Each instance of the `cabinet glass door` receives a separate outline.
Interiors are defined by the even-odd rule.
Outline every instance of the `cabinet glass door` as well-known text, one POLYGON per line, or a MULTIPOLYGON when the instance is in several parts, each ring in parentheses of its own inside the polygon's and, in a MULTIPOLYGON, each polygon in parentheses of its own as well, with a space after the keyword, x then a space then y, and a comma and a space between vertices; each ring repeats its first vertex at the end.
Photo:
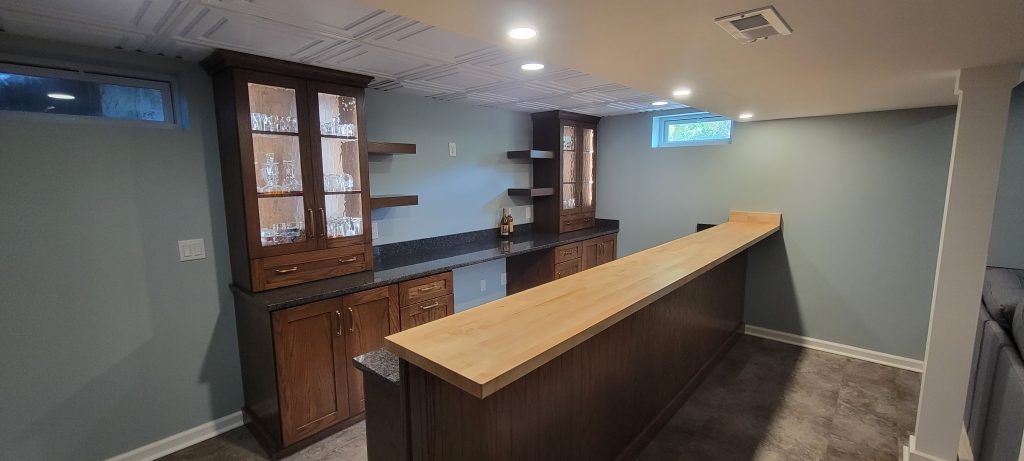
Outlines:
POLYGON ((595 180, 595 129, 588 127, 581 127, 580 166, 580 185, 581 207, 585 209, 593 209, 595 192, 594 188, 595 180))
POLYGON ((286 247, 305 247, 309 242, 307 219, 312 219, 312 196, 308 197, 303 173, 308 164, 304 165, 299 129, 298 85, 289 86, 289 82, 283 82, 280 86, 249 81, 247 85, 249 108, 249 119, 258 218, 260 246, 264 248, 272 247, 282 249, 271 253, 287 253, 286 247))
POLYGON ((562 128, 561 149, 562 153, 561 157, 562 161, 561 170, 561 185, 562 189, 561 198, 561 210, 564 212, 574 210, 580 206, 579 199, 579 177, 578 173, 579 165, 579 154, 577 138, 577 130, 576 126, 569 124, 563 124, 562 128))
POLYGON ((356 97, 340 94, 317 92, 316 98, 318 119, 320 154, 320 179, 323 189, 323 207, 321 211, 325 225, 325 234, 328 239, 339 239, 364 236, 363 172, 360 167, 361 162, 360 141, 360 125, 358 105, 359 101, 356 97))

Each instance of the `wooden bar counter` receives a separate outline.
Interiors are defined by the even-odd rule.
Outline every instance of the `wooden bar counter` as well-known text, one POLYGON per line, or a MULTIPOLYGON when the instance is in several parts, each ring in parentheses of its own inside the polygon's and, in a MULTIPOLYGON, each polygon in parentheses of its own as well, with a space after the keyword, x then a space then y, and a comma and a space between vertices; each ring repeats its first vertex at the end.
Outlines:
POLYGON ((398 356, 400 376, 393 395, 367 393, 369 457, 421 460, 577 460, 632 459, 673 414, 742 331, 747 248, 781 229, 780 213, 732 212, 726 223, 478 307, 386 338, 386 349, 398 356), (373 422, 375 398, 402 401, 378 404, 401 409, 373 422), (382 443, 399 449, 380 450, 382 443))

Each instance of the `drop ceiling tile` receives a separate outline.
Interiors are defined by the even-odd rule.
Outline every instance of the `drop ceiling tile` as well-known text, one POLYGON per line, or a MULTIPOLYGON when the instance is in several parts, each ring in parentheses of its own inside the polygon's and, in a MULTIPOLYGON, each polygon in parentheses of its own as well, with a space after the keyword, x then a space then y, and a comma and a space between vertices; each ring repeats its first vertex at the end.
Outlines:
POLYGON ((174 34, 177 40, 196 45, 231 49, 269 56, 297 60, 316 54, 336 42, 332 37, 303 29, 290 25, 240 13, 208 7, 198 9, 191 19, 183 22, 183 26, 174 34))
POLYGON ((468 90, 495 84, 503 81, 502 77, 473 69, 466 66, 450 66, 443 68, 419 73, 415 75, 409 75, 409 79, 449 89, 452 92, 464 92, 468 90))
POLYGON ((78 23, 72 23, 59 19, 11 11, 0 11, 3 21, 5 31, 13 34, 60 40, 68 42, 103 48, 113 48, 133 51, 143 45, 147 39, 145 35, 92 24, 78 23))
POLYGON ((346 39, 354 39, 367 34, 389 30, 415 22, 405 18, 372 8, 355 1, 319 0, 304 0, 300 2, 273 0, 204 0, 203 3, 210 6, 287 23, 298 27, 323 33, 346 39))
POLYGON ((308 63, 316 65, 365 74, 381 78, 396 79, 403 75, 427 70, 441 64, 439 62, 370 45, 351 42, 335 45, 324 52, 309 59, 308 63))
POLYGON ((549 81, 569 87, 579 91, 581 90, 585 90, 610 84, 610 83, 602 79, 586 74, 576 72, 571 75, 557 78, 549 81))
POLYGON ((514 82, 487 88, 486 92, 503 96, 515 101, 526 100, 533 100, 556 95, 558 92, 546 87, 536 85, 531 82, 514 82))
POLYGON ((78 25, 87 25, 131 32, 139 34, 156 34, 175 12, 186 6, 185 0, 96 0, 92 1, 74 0, 0 0, 0 10, 8 10, 78 25))
POLYGON ((420 23, 415 23, 403 28, 385 33, 371 35, 370 43, 416 55, 427 56, 453 63, 466 56, 470 56, 492 47, 488 44, 420 23))

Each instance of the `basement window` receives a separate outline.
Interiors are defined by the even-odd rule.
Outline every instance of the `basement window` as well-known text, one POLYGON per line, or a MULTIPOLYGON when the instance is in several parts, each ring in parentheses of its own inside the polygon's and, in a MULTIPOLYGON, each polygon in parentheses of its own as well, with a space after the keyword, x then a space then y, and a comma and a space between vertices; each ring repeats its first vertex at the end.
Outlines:
POLYGON ((166 81, 56 68, 6 64, 0 64, 0 111, 39 114, 84 119, 98 118, 132 122, 145 125, 170 126, 176 125, 170 81, 166 81))
POLYGON ((652 147, 656 148, 728 144, 732 143, 732 133, 733 121, 727 118, 706 112, 692 112, 688 113, 662 116, 657 116, 653 118, 652 147))

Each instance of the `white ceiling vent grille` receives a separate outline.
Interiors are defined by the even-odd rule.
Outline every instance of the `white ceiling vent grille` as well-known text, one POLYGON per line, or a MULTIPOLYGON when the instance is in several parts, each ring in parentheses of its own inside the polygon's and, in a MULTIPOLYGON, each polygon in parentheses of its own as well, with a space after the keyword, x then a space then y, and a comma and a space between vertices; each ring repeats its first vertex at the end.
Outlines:
POLYGON ((792 30, 772 5, 761 8, 718 18, 714 21, 735 38, 744 43, 751 43, 777 35, 791 35, 792 30))

